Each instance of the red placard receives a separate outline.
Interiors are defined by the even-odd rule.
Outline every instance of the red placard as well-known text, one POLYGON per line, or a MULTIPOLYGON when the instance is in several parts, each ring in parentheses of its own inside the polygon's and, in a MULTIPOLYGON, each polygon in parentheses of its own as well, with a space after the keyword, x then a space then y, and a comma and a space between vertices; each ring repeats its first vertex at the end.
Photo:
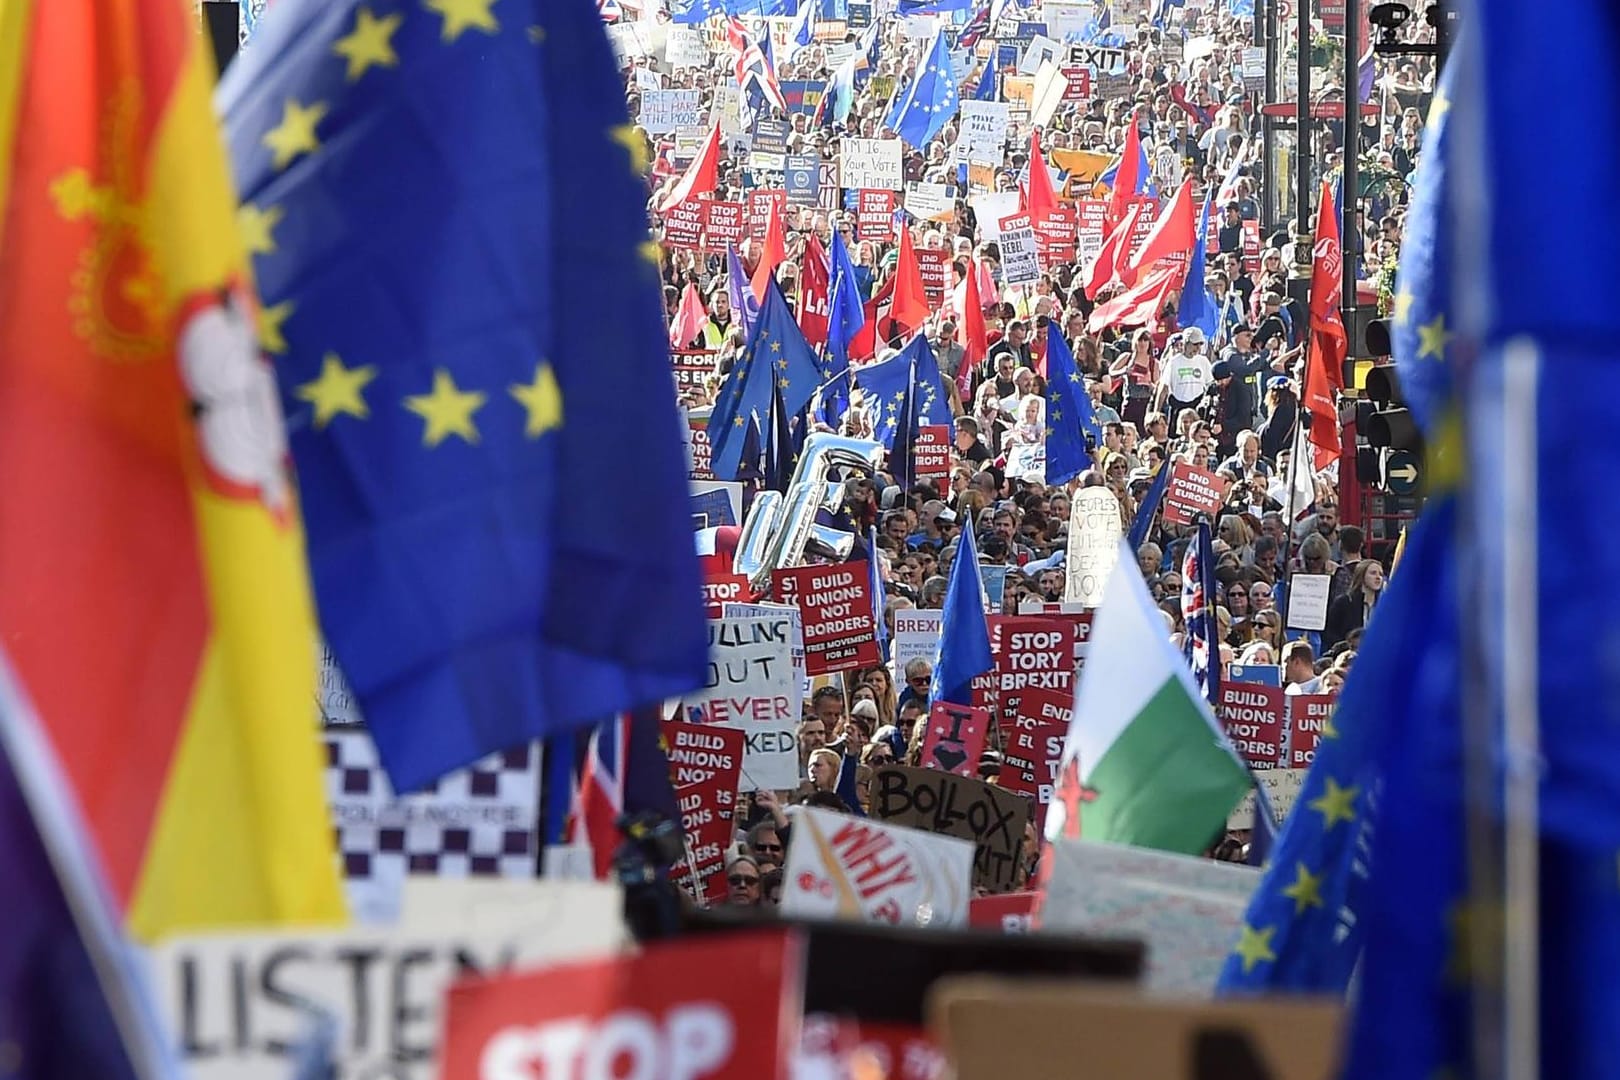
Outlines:
POLYGON ((1008 893, 974 898, 969 902, 969 927, 997 931, 1004 933, 1029 933, 1032 929, 1032 917, 1038 893, 1029 891, 1008 893))
POLYGON ((720 202, 710 201, 706 205, 703 247, 709 251, 724 251, 729 247, 740 245, 748 230, 747 205, 739 202, 720 202))
POLYGON ((1206 256, 1215 255, 1219 252, 1219 234, 1224 215, 1222 210, 1218 207, 1210 213, 1207 223, 1205 237, 1205 246, 1206 256))
POLYGON ((986 742, 990 720, 988 710, 947 702, 936 702, 932 707, 920 756, 920 765, 965 777, 977 777, 979 760, 986 742))
POLYGON ((1066 101, 1085 100, 1092 96, 1092 74, 1090 69, 1085 67, 1065 67, 1060 70, 1067 80, 1062 100, 1066 101))
POLYGON ((723 604, 752 602, 753 596, 747 577, 731 572, 731 559, 726 556, 703 556, 704 572, 704 601, 709 618, 720 618, 723 614, 723 604))
POLYGON ((444 1080, 523 1080, 536 1077, 653 1076, 748 1080, 787 1076, 795 1026, 790 1020, 802 1011, 802 945, 785 929, 717 935, 648 944, 641 952, 599 961, 556 965, 534 973, 462 980, 448 990, 442 1072, 444 1080))
POLYGON ((1075 630, 1074 670, 1077 677, 1083 669, 1095 610, 1081 608, 1078 604, 1059 602, 1026 602, 1020 607, 1020 614, 1027 616, 1033 615, 1043 619, 1061 621, 1071 624, 1075 630))
POLYGON ((897 196, 896 192, 885 190, 859 189, 857 196, 856 236, 859 241, 881 242, 888 240, 894 232, 893 217, 897 196))
POLYGON ((915 251, 925 295, 930 307, 937 310, 944 302, 945 296, 952 283, 951 259, 949 251, 938 249, 916 249, 915 251))
POLYGON ((798 1065, 802 1076, 853 1077, 872 1076, 895 1080, 942 1080, 950 1074, 947 1057, 924 1028, 902 1023, 861 1022, 848 1015, 814 1013, 804 1016, 798 1065))
POLYGON ((1222 683, 1216 713, 1233 745, 1252 768, 1276 768, 1282 765, 1282 745, 1285 728, 1286 699, 1283 689, 1248 683, 1222 683))
POLYGON ((1058 264, 1073 262, 1076 257, 1077 245, 1078 215, 1073 207, 1061 206, 1033 221, 1037 237, 1039 254, 1043 266, 1050 268, 1058 264))
POLYGON ((1150 198, 1140 198, 1131 201, 1141 208, 1135 221, 1129 243, 1129 250, 1137 250, 1151 231, 1156 221, 1159 208, 1158 202, 1150 198))
POLYGON ((688 428, 691 434, 692 458, 688 476, 690 480, 713 481, 716 477, 712 470, 712 450, 707 432, 707 418, 696 419, 688 418, 688 428))
POLYGON ((806 653, 806 673, 812 676, 875 666, 880 663, 866 560, 835 565, 776 569, 772 574, 773 592, 778 602, 799 607, 806 653))
POLYGON ((763 239, 767 230, 770 204, 776 202, 778 214, 786 221, 786 192, 782 189, 756 189, 748 193, 747 209, 748 219, 747 225, 749 238, 763 239))
POLYGON ((674 881, 699 900, 709 905, 723 901, 726 891, 723 873, 726 854, 734 832, 733 818, 746 740, 743 730, 670 721, 662 727, 672 779, 686 839, 687 858, 675 866, 674 881))
POLYGON ((1011 728, 1007 730, 999 781, 1003 787, 1035 798, 1037 835, 1044 835, 1044 821, 1056 781, 1056 776, 1072 715, 1073 695, 1032 688, 1022 694, 1011 728))
POLYGON ((1215 515, 1223 504, 1226 485, 1215 473, 1184 462, 1177 462, 1172 465, 1168 484, 1165 493, 1163 519, 1166 524, 1190 525, 1200 513, 1215 515))
POLYGON ((917 478, 922 480, 949 477, 951 468, 950 457, 952 438, 952 429, 950 425, 923 425, 918 428, 918 433, 914 445, 913 465, 917 478))
POLYGON ((1302 695, 1287 695, 1289 741, 1286 768, 1307 768, 1313 763, 1315 751, 1324 731, 1329 725, 1335 706, 1337 695, 1331 694, 1302 695))
POLYGON ((1242 235, 1244 264, 1246 269, 1251 273, 1258 271, 1260 266, 1261 246, 1260 225, 1258 221, 1246 220, 1242 222, 1242 235))
POLYGON ((709 350, 671 349, 671 365, 677 388, 678 396, 696 393, 703 389, 703 379, 714 371, 714 352, 709 350))
POLYGON ((1076 628, 1072 623, 1021 616, 1010 616, 990 619, 990 640, 996 679, 997 701, 1003 727, 1007 727, 1023 693, 1031 689, 1045 689, 1073 698, 1073 657, 1076 628))
POLYGON ((662 215, 665 247, 697 250, 702 244, 706 214, 703 201, 697 200, 687 200, 678 204, 662 215))

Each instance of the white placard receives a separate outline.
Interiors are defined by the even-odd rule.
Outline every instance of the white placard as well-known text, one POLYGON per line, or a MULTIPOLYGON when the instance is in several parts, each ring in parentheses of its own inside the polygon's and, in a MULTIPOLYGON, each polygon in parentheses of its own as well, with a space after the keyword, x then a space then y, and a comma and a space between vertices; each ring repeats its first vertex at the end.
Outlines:
POLYGON ((981 242, 998 242, 1000 238, 1000 222, 1003 218, 1017 213, 1019 208, 1019 193, 1014 191, 990 193, 975 195, 970 198, 970 206, 973 210, 981 242))
POLYGON ((700 127, 703 120, 702 91, 695 89, 679 89, 675 90, 647 90, 642 95, 639 122, 650 134, 664 134, 680 128, 700 127))
POLYGON ((1090 3, 1079 0, 1044 0, 1042 11, 1048 34, 1057 41, 1065 41, 1072 35, 1078 35, 1084 31, 1093 18, 1093 8, 1090 3))
POLYGON ((1331 575, 1295 573, 1290 577, 1287 593, 1288 609, 1286 626, 1291 629, 1319 631, 1325 629, 1331 581, 1331 575))
POLYGON ((646 67, 637 67, 633 74, 637 90, 643 93, 663 90, 662 78, 656 71, 646 67))
MULTIPOLYGON (((1065 563, 1066 576, 1065 601, 1093 607, 1099 606, 1109 578, 1120 561, 1123 538, 1119 501, 1106 487, 1087 487, 1075 492, 1071 504, 1068 545, 1065 563)), ((1133 573, 1134 563, 1126 568, 1133 573)))
POLYGON ((958 145, 965 145, 968 160, 972 163, 1000 166, 1004 158, 1004 148, 1009 121, 1010 106, 1005 102, 963 101, 960 106, 959 120, 960 130, 958 145))
POLYGON ((726 617, 787 617, 791 622, 791 656, 796 683, 800 688, 800 698, 795 707, 795 715, 802 707, 803 699, 811 693, 803 634, 802 613, 796 605, 767 602, 750 603, 731 601, 722 605, 721 614, 726 617))
POLYGON ((999 223, 1000 250, 1004 284, 1028 284, 1040 279, 1040 264, 1037 238, 1027 214, 1015 214, 1002 218, 999 223))
POLYGON ((892 653, 896 685, 903 683, 906 664, 915 659, 927 660, 932 666, 937 656, 942 627, 943 612, 938 609, 896 609, 895 616, 895 634, 892 653))
POLYGON ((913 182, 906 185, 904 208, 916 218, 924 221, 947 220, 954 210, 954 200, 950 197, 947 185, 940 183, 913 182))
POLYGON ((1073 45, 1068 48, 1067 57, 1068 66, 1077 66, 1091 69, 1095 76, 1124 76, 1127 72, 1129 53, 1127 49, 1095 45, 1073 45))
POLYGON ((801 808, 795 813, 793 838, 784 875, 781 909, 783 916, 836 919, 883 924, 947 928, 967 925, 975 847, 968 841, 813 808, 801 808))
POLYGON ((1048 61, 1057 61, 1063 54, 1063 48, 1059 42, 1042 35, 1036 35, 1027 47, 1018 67, 1019 74, 1032 75, 1039 71, 1040 67, 1048 61))
POLYGON ((835 73, 859 48, 859 42, 839 42, 826 45, 824 51, 826 69, 835 73))
MULTIPOLYGON (((1255 770, 1253 774, 1258 782, 1264 784, 1279 826, 1285 821, 1291 812, 1302 789, 1305 777, 1309 770, 1305 768, 1255 770)), ((1253 827, 1256 799, 1254 791, 1249 790, 1228 817, 1227 829, 1248 829, 1253 827)))
POLYGON ((667 61, 672 67, 707 67, 709 62, 707 49, 702 32, 695 28, 686 26, 670 25, 668 34, 665 53, 667 61))
POLYGON ((636 24, 620 24, 607 27, 608 33, 613 50, 622 68, 628 67, 630 61, 645 54, 645 46, 636 24))
POLYGON ((1049 62, 1043 65, 1035 77, 1031 101, 1031 123, 1038 127, 1045 127, 1063 102, 1067 91, 1068 78, 1056 63, 1049 62))
POLYGON ((845 139, 841 141, 840 160, 840 173, 843 188, 900 191, 903 185, 901 140, 896 139, 845 139))
POLYGON ((714 88, 712 109, 719 118, 719 125, 723 134, 730 136, 744 136, 748 133, 742 119, 740 88, 734 85, 724 84, 714 88))
POLYGON ((711 723, 744 731, 746 739, 741 790, 794 788, 800 778, 795 730, 799 718, 802 685, 796 681, 792 659, 792 621, 784 614, 758 617, 726 617, 709 621, 709 670, 705 688, 683 699, 682 717, 692 723, 711 723))
POLYGON ((491 975, 542 962, 607 958, 625 945, 619 889, 611 884, 535 881, 523 883, 525 902, 507 908, 449 903, 444 892, 427 908, 437 915, 433 922, 413 921, 391 930, 353 928, 337 931, 199 935, 166 940, 149 953, 158 999, 192 1080, 281 1080, 294 1074, 295 1061, 325 1023, 339 1078, 374 1077, 426 1080, 436 1076, 442 994, 453 980, 473 974, 491 975))

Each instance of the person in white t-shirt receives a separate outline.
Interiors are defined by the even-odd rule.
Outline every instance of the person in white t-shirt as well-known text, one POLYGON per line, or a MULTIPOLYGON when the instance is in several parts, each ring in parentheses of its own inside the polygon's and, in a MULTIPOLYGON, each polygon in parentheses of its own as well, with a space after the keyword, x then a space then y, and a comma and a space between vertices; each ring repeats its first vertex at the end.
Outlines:
POLYGON ((1196 408, 1213 382, 1212 364, 1204 352, 1205 336, 1198 327, 1189 327, 1181 335, 1179 351, 1168 349, 1161 363, 1161 375, 1156 398, 1156 410, 1165 411, 1165 401, 1171 403, 1167 414, 1175 416, 1184 408, 1196 408))

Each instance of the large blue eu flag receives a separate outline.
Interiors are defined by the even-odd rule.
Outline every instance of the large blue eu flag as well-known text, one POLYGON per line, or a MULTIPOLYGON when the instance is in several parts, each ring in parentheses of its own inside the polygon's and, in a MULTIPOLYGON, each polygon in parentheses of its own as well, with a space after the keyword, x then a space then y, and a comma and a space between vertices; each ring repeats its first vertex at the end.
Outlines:
POLYGON ((263 299, 262 339, 274 356, 300 481, 321 625, 360 702, 396 790, 411 790, 488 752, 682 693, 702 683, 706 640, 660 299, 659 250, 646 236, 646 144, 629 122, 611 50, 591 0, 370 0, 364 3, 283 1, 219 88, 246 230, 263 299), (612 318, 589 319, 611 303, 612 318))

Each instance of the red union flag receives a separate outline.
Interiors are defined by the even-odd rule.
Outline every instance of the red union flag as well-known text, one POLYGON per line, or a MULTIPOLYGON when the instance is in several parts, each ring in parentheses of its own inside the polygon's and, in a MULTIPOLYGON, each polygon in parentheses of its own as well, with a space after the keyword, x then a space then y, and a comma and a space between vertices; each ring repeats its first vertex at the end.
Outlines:
POLYGON ((798 1034, 783 1021, 802 1012, 802 951, 799 939, 784 931, 762 931, 651 944, 638 955, 555 966, 539 973, 463 980, 449 989, 442 1075, 448 1080, 525 1080, 584 1077, 635 1076, 747 1080, 786 1077, 790 1040, 798 1034), (701 972, 723 973, 723 977, 693 978, 701 972))

